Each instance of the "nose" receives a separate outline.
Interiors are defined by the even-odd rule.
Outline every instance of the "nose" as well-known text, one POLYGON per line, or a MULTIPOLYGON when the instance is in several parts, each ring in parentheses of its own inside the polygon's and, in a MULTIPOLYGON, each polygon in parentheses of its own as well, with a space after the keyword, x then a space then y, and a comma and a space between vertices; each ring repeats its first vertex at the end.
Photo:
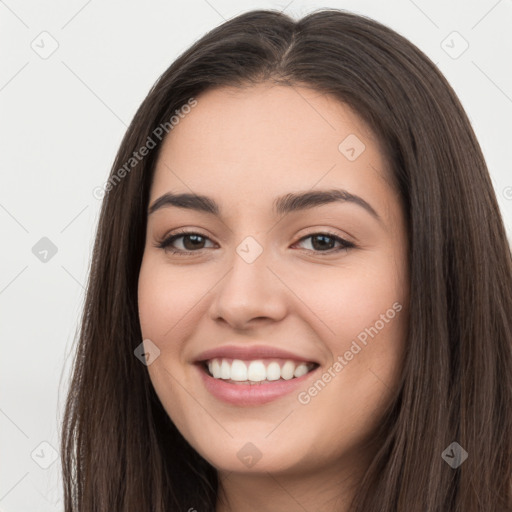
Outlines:
POLYGON ((286 294, 287 289, 276 275, 277 274, 267 255, 267 251, 263 251, 252 263, 235 252, 232 262, 232 267, 213 290, 214 298, 210 306, 210 317, 217 322, 226 322, 231 328, 239 330, 246 329, 253 324, 269 323, 281 320, 286 314, 287 307, 286 294))

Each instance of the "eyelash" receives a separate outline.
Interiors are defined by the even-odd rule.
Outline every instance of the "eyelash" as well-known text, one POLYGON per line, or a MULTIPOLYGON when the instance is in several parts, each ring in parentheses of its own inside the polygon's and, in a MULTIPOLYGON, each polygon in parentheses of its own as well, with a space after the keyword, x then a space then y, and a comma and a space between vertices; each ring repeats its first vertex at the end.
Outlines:
MULTIPOLYGON (((209 238, 197 232, 182 230, 184 231, 179 231, 160 241, 156 245, 156 247, 176 255, 185 256, 200 252, 205 249, 199 249, 195 251, 190 251, 172 248, 171 245, 176 239, 189 235, 197 235, 209 241, 209 238)), ((350 250, 348 249, 356 248, 356 245, 344 239, 333 233, 326 231, 318 232, 302 237, 297 243, 298 243, 318 235, 327 235, 328 237, 333 239, 342 245, 336 249, 331 249, 324 251, 319 251, 304 249, 319 254, 331 254, 350 250)))

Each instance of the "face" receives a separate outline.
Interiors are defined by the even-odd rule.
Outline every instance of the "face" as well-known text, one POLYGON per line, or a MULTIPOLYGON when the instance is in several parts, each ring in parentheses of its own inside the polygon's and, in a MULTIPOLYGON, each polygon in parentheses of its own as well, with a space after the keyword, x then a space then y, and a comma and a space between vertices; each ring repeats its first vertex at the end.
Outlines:
POLYGON ((201 94, 195 107, 175 126, 162 145, 150 193, 146 243, 140 272, 138 294, 140 322, 146 350, 156 356, 147 367, 153 385, 167 413, 190 444, 220 472, 310 472, 341 465, 344 461, 363 460, 361 447, 374 431, 399 382, 406 332, 408 291, 406 227, 399 199, 389 179, 389 169, 377 139, 354 112, 334 98, 306 88, 263 84, 244 89, 220 88, 201 94), (208 197, 200 202, 171 196, 190 194, 208 197))

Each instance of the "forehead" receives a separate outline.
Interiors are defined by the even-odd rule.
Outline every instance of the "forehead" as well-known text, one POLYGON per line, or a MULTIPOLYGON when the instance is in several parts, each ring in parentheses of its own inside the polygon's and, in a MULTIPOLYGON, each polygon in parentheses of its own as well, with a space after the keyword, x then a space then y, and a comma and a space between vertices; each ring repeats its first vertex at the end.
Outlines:
POLYGON ((153 199, 169 191, 210 195, 233 203, 268 203, 267 199, 292 191, 319 188, 342 187, 353 193, 369 197, 390 191, 385 176, 387 164, 376 137, 355 112, 332 96, 304 87, 277 86, 266 83, 245 88, 223 87, 209 90, 196 98, 198 104, 183 117, 164 140, 156 167, 151 193, 153 199))

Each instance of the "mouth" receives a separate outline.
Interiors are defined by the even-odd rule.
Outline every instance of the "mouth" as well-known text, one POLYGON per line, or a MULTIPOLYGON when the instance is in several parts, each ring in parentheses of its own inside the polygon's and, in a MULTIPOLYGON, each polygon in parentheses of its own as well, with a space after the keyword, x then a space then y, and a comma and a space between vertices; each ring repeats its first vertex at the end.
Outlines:
POLYGON ((278 359, 261 359, 244 361, 239 359, 221 358, 216 358, 200 362, 204 370, 211 377, 215 379, 220 379, 229 383, 250 385, 267 384, 277 381, 282 380, 286 381, 302 377, 319 366, 317 363, 278 359))
POLYGON ((248 405, 260 405, 274 400, 290 393, 295 390, 315 373, 320 365, 314 362, 275 358, 263 358, 252 360, 233 359, 222 357, 199 361, 195 365, 198 369, 206 389, 217 398, 233 405, 243 406, 248 405))

